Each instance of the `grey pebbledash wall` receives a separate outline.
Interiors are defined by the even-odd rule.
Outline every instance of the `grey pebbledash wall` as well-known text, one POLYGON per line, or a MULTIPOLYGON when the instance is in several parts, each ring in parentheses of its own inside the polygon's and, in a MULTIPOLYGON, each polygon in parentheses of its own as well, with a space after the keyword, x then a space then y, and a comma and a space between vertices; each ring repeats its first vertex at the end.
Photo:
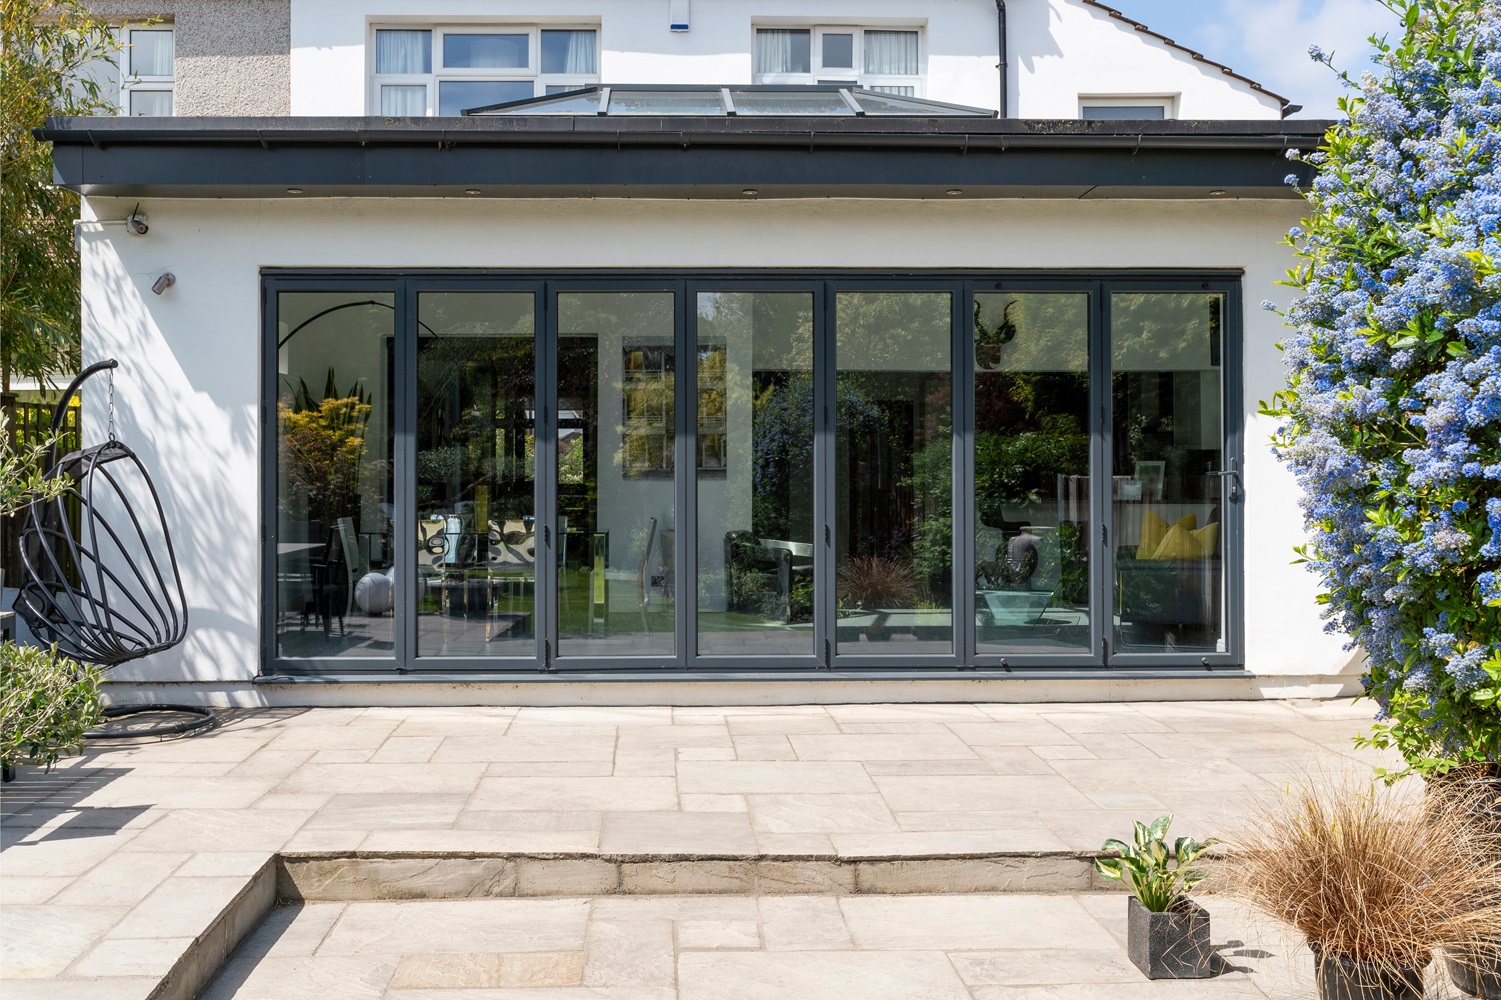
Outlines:
POLYGON ((174 112, 181 116, 227 115, 242 116, 277 116, 290 115, 290 0, 159 0, 163 5, 155 8, 138 0, 94 0, 88 5, 101 16, 117 23, 154 18, 173 23, 175 51, 174 112))

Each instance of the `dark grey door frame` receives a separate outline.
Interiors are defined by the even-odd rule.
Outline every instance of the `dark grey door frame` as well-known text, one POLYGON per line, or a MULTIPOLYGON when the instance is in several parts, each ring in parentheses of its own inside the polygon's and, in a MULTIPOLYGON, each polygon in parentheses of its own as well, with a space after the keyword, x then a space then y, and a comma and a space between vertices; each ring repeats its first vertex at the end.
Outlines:
MULTIPOLYGON (((1109 296, 1116 291, 1212 291, 1225 295, 1222 347, 1224 449, 1228 468, 1244 470, 1242 297, 1239 272, 1128 271, 1079 273, 972 271, 623 271, 327 270, 265 269, 262 273, 261 479, 262 483, 261 648, 265 674, 285 676, 492 676, 517 679, 550 674, 683 673, 699 677, 838 675, 924 677, 1116 668, 1130 673, 1235 668, 1244 660, 1244 502, 1227 503, 1224 517, 1226 652, 1120 654, 1106 644, 1113 630, 1114 583, 1108 539, 1115 537, 1108 491, 1111 452, 1109 296), (535 501, 546 557, 537 561, 536 645, 533 657, 416 657, 416 615, 409 612, 396 621, 394 657, 281 658, 276 654, 276 502, 277 294, 287 291, 392 293, 395 301, 394 481, 397 537, 416 537, 415 465, 417 296, 430 291, 530 291, 537 300, 535 501), (567 291, 671 291, 676 295, 675 468, 676 520, 690 529, 679 532, 675 560, 677 586, 676 653, 664 657, 556 657, 557 295, 567 291), (759 291, 810 292, 814 301, 815 507, 823 540, 815 538, 815 656, 786 658, 701 656, 697 653, 696 292, 759 291), (833 501, 837 291, 949 291, 952 325, 950 369, 953 405, 953 643, 950 654, 917 656, 840 654, 834 648, 833 501), (1084 291, 1091 294, 1091 515, 1100 534, 1091 547, 1092 655, 977 654, 974 616, 973 567, 974 409, 974 344, 967 324, 979 291, 1084 291)), ((414 609, 416 586, 409 546, 396 544, 393 553, 399 601, 414 609)))

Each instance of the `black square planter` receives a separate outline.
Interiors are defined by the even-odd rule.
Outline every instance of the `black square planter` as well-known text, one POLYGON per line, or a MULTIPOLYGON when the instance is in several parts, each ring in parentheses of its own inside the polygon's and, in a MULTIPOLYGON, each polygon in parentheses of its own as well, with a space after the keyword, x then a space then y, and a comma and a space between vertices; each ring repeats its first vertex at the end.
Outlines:
POLYGON ((1501 1000, 1501 960, 1494 955, 1483 956, 1446 954, 1446 964, 1451 980, 1460 991, 1483 1000, 1501 1000))
POLYGON ((1151 912, 1133 895, 1128 901, 1128 925, 1127 950, 1129 959, 1150 979, 1192 979, 1209 977, 1212 973, 1209 913, 1190 899, 1181 896, 1167 912, 1151 912))

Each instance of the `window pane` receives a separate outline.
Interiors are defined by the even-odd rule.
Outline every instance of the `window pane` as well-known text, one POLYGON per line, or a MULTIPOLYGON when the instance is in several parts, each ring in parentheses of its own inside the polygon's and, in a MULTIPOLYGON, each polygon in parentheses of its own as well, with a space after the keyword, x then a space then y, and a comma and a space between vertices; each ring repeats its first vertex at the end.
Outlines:
POLYGON ((807 29, 758 29, 756 34, 755 73, 811 73, 811 31, 807 29))
POLYGON ((560 566, 557 577, 560 656, 671 656, 674 652, 675 485, 674 423, 676 295, 670 292, 559 293, 558 297, 557 392, 558 417, 557 502, 560 566))
POLYGON ((1082 293, 978 293, 975 297, 974 333, 975 355, 975 534, 974 538, 977 650, 982 653, 1087 653, 1090 648, 1090 569, 1089 468, 1091 439, 1089 413, 1089 296, 1082 293))
POLYGON ((596 32, 589 30, 542 30, 541 35, 541 72, 548 74, 597 74, 596 32))
POLYGON ((812 362, 813 300, 810 293, 718 292, 698 295, 698 513, 697 536, 699 654, 778 656, 814 654, 814 513, 812 485, 814 426, 812 362))
POLYGON ((529 66, 529 36, 525 34, 462 34, 446 33, 443 37, 443 64, 445 68, 511 68, 524 69, 529 66))
POLYGON ((380 88, 381 92, 381 114, 388 116, 397 116, 418 117, 427 115, 427 87, 422 85, 401 85, 395 86, 385 85, 380 88))
POLYGON ((394 616, 392 470, 395 310, 391 293, 288 292, 278 295, 277 461, 276 478, 276 655, 291 657, 392 657, 394 616))
POLYGON ((1161 120, 1165 118, 1165 109, 1159 105, 1145 105, 1141 106, 1084 106, 1081 117, 1087 120, 1161 120))
POLYGON ((710 116, 727 114, 719 90, 691 91, 629 91, 617 89, 610 92, 609 115, 701 115, 710 116))
POLYGON ((853 34, 846 33, 834 34, 825 33, 822 37, 822 66, 826 68, 853 68, 853 34))
POLYGON ((946 293, 906 292, 882 293, 845 292, 837 295, 836 462, 834 484, 838 615, 836 639, 840 653, 899 656, 952 653, 952 413, 950 296, 946 293))
POLYGON ((163 117, 172 115, 172 91, 155 91, 133 90, 130 94, 129 106, 131 116, 140 116, 163 117))
POLYGON ((419 656, 533 656, 535 652, 535 575, 538 550, 534 508, 535 380, 534 296, 529 293, 472 293, 424 293, 419 297, 416 408, 416 465, 417 537, 415 541, 418 605, 417 646, 419 656))
POLYGON ((376 35, 376 74, 430 74, 432 53, 431 30, 377 30, 376 35))
POLYGON ((173 73, 173 32, 169 30, 139 30, 131 29, 130 34, 129 64, 131 77, 171 77, 173 73))
POLYGON ((1222 383, 1223 297, 1212 293, 1115 294, 1111 300, 1114 552, 1116 593, 1117 647, 1121 653, 1209 652, 1225 650, 1224 614, 1225 478, 1212 474, 1224 469, 1222 383))
POLYGON ((442 81, 439 85, 439 116, 459 116, 464 110, 534 97, 534 84, 529 81, 442 81))
POLYGON ((919 52, 918 33, 914 31, 888 31, 866 30, 864 34, 864 72, 868 74, 897 75, 919 75, 919 52))
POLYGON ((731 98, 739 115, 793 115, 852 116, 854 113, 837 92, 814 92, 810 93, 731 90, 731 98))

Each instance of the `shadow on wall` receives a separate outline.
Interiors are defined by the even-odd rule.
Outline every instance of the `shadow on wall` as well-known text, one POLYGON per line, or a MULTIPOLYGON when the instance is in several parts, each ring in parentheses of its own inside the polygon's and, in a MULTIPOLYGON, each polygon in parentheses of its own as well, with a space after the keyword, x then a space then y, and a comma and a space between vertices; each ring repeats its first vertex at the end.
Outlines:
MULTIPOLYGON (((151 307, 167 322, 164 330, 148 308, 146 294, 160 268, 132 273, 108 236, 94 235, 84 259, 84 362, 115 356, 121 366, 114 374, 115 434, 139 455, 157 488, 182 575, 190 623, 186 642, 174 649, 118 668, 109 675, 111 681, 250 680, 257 664, 259 583, 257 533, 256 314, 253 284, 248 303, 237 309, 233 295, 204 289, 213 276, 190 267, 175 266, 180 282, 169 299, 152 297, 151 307)), ((108 379, 99 376, 85 385, 83 402, 85 446, 106 437, 108 379)), ((170 252, 170 226, 153 227, 150 244, 130 257, 165 258, 170 252)))

